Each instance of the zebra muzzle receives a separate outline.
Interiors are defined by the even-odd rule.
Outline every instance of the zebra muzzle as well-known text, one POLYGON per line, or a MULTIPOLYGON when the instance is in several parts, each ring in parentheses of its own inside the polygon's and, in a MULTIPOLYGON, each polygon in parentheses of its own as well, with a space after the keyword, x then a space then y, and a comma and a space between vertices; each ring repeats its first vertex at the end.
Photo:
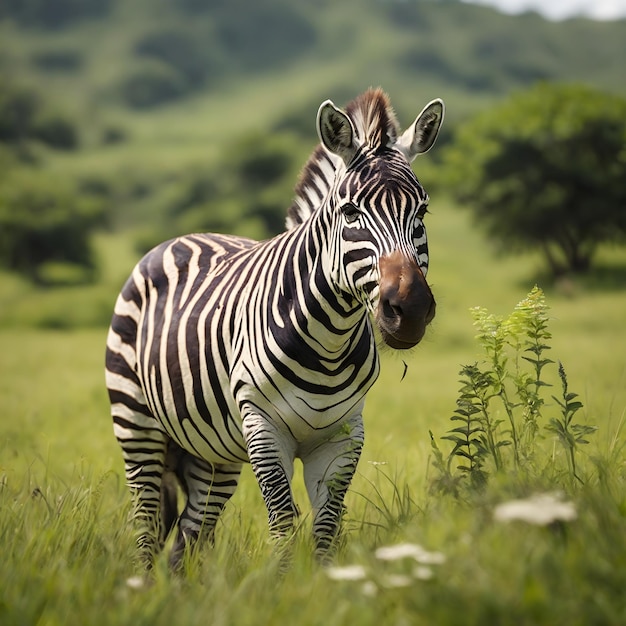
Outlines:
POLYGON ((423 338, 427 326, 435 316, 436 305, 432 292, 415 260, 408 257, 398 250, 380 258, 379 265, 380 274, 379 299, 375 318, 385 343, 391 347, 399 350, 412 348, 423 338))

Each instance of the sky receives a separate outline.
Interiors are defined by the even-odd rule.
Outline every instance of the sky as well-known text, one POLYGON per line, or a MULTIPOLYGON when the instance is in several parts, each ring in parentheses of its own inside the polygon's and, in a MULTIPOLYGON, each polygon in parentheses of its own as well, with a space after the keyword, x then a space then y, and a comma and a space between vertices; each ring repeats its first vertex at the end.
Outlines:
POLYGON ((600 20, 606 20, 626 18, 626 0, 463 0, 472 3, 493 6, 507 13, 517 13, 529 10, 537 11, 549 19, 558 20, 580 15, 600 20))

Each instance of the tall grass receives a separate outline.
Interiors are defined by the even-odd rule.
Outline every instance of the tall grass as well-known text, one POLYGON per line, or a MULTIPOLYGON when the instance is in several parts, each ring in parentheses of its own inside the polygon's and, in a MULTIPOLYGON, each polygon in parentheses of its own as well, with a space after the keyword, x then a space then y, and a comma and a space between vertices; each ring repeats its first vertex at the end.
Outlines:
POLYGON ((282 578, 266 538, 265 527, 252 517, 245 500, 231 507, 218 529, 216 547, 192 558, 186 578, 170 576, 164 559, 160 559, 150 581, 138 575, 133 562, 134 537, 126 522, 127 509, 122 486, 113 474, 87 476, 69 486, 51 477, 44 483, 4 481, 0 494, 0 536, 4 553, 0 569, 0 620, 2 624, 279 624, 287 623, 324 624, 623 624, 626 614, 623 590, 626 579, 624 536, 626 529, 623 481, 614 468, 591 488, 582 489, 573 500, 578 519, 544 527, 520 522, 502 523, 494 519, 495 506, 507 498, 497 486, 468 506, 452 499, 413 493, 403 477, 384 476, 366 495, 356 495, 347 538, 338 557, 338 567, 323 571, 310 557, 311 544, 303 532, 298 533, 292 570, 282 578), (407 546, 418 555, 384 561, 376 547, 387 546, 396 549, 407 546), (356 565, 360 574, 337 581, 336 572, 356 565))

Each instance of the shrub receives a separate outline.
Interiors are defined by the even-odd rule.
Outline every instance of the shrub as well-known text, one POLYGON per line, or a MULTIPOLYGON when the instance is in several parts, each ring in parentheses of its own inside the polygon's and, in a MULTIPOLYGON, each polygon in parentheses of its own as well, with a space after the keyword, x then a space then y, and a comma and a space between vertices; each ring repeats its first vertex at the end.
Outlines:
POLYGON ((77 127, 61 114, 53 113, 49 113, 42 116, 34 122, 32 132, 33 137, 53 148, 63 150, 72 150, 78 147, 79 141, 77 127))
POLYGON ((25 26, 52 29, 60 28, 82 19, 98 17, 108 14, 114 0, 4 0, 0 5, 0 18, 10 18, 25 26))
POLYGON ((9 83, 5 83, 0 86, 0 142, 16 145, 33 140, 46 144, 53 148, 66 150, 76 148, 78 144, 78 134, 77 127, 65 115, 54 111, 43 102, 39 93, 30 88, 9 83))
POLYGON ((32 58, 33 63, 40 69, 45 71, 72 72, 78 70, 81 66, 83 62, 82 54, 79 50, 60 48, 53 48, 41 51, 34 54, 32 58))
POLYGON ((46 264, 53 263, 72 264, 86 271, 85 277, 92 276, 95 269, 95 262, 91 245, 91 233, 104 222, 104 205, 91 196, 78 194, 70 185, 59 181, 31 174, 20 176, 14 176, 5 182, 0 190, 0 265, 23 275, 38 283, 46 283, 46 264))
POLYGON ((314 27, 306 17, 290 3, 274 1, 270 3, 255 3, 245 4, 237 2, 220 7, 218 35, 220 45, 227 54, 237 60, 244 69, 255 70, 265 69, 288 62, 307 51, 315 44, 317 36, 314 27))
POLYGON ((41 106, 40 98, 36 92, 25 87, 4 83, 0 89, 0 142, 16 143, 25 139, 31 135, 33 122, 36 115, 41 106))
POLYGON ((173 68, 166 64, 157 61, 143 64, 140 68, 133 70, 122 82, 120 89, 122 98, 127 105, 133 108, 142 109, 154 107, 180 98, 188 88, 183 77, 173 68))
POLYGON ((186 30, 167 29, 147 34, 138 41, 135 46, 135 53, 141 56, 152 58, 157 60, 168 66, 186 81, 188 89, 196 88, 203 84, 209 72, 211 64, 206 45, 199 42, 186 30))

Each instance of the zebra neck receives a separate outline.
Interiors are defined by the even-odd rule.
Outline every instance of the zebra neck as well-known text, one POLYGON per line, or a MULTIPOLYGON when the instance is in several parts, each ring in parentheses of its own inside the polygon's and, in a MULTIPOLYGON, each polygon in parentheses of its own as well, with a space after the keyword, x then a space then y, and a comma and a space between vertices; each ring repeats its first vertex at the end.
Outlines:
POLYGON ((299 243, 295 248, 292 263, 296 285, 301 289, 307 303, 306 312, 310 327, 314 326, 319 328, 325 341, 336 344, 337 348, 347 342, 354 341, 355 335, 371 335, 371 330, 367 310, 355 297, 339 288, 334 277, 334 266, 340 263, 342 259, 335 258, 332 250, 328 249, 328 225, 325 221, 323 211, 318 211, 301 227, 302 233, 299 243))
POLYGON ((265 290, 269 295, 266 312, 268 324, 274 329, 279 329, 280 336, 304 337, 318 351, 337 356, 354 351, 357 344, 359 352, 372 343, 372 331, 366 309, 351 296, 338 290, 327 270, 329 253, 325 244, 324 226, 321 217, 316 214, 305 223, 267 242, 258 263, 262 263, 264 277, 251 287, 252 291, 265 290))

